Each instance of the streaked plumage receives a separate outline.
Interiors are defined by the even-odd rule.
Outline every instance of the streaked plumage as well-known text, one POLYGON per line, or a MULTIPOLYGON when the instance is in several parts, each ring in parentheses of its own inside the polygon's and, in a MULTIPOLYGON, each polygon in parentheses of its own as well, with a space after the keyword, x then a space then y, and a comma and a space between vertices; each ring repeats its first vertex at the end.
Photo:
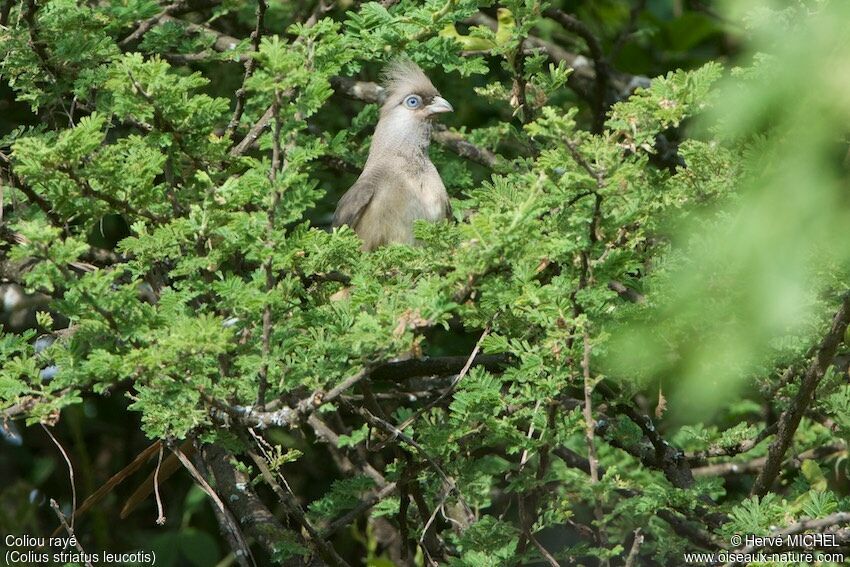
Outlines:
POLYGON ((389 243, 414 243, 413 222, 419 219, 434 221, 446 218, 450 213, 448 196, 439 174, 428 156, 432 120, 438 113, 453 111, 451 105, 445 101, 419 67, 410 61, 397 61, 389 66, 385 74, 386 99, 383 105, 364 169, 357 181, 340 199, 334 217, 333 226, 347 225, 353 228, 363 241, 363 250, 371 250, 389 243))

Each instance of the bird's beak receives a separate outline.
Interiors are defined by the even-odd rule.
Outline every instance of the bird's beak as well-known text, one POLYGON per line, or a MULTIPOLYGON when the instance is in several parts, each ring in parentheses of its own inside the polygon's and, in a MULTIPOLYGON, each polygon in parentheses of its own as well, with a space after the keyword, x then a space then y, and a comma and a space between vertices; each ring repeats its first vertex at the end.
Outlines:
POLYGON ((427 106, 426 109, 429 116, 432 115, 441 113, 452 112, 454 110, 451 104, 446 100, 440 96, 436 96, 432 99, 432 103, 427 106))

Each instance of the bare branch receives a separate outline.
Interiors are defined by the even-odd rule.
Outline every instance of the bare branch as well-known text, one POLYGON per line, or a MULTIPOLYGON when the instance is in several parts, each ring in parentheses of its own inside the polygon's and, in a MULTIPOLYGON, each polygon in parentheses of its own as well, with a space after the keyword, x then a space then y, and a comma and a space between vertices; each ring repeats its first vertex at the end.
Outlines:
MULTIPOLYGON (((60 523, 62 528, 64 528, 69 537, 73 540, 75 547, 85 559, 83 561, 86 567, 93 567, 91 561, 87 558, 91 556, 87 555, 78 540, 77 538, 72 525, 69 525, 63 513, 61 512, 59 504, 54 499, 50 499, 50 505, 57 517, 60 523)), ((73 522, 73 513, 72 515, 72 524, 73 522)))
POLYGON ((43 422, 41 426, 59 450, 65 461, 68 469, 69 478, 72 494, 72 503, 70 527, 73 531, 76 513, 76 503, 77 501, 74 470, 68 454, 47 426, 43 422))
POLYGON ((230 150, 230 157, 237 157, 245 153, 257 140, 268 125, 274 114, 274 106, 270 106, 261 117, 251 128, 244 138, 235 146, 230 150))
POLYGON ((178 0, 167 6, 158 14, 140 23, 132 33, 119 42, 120 47, 125 50, 132 49, 140 42, 142 38, 148 31, 161 22, 167 17, 176 12, 185 5, 183 0, 178 0))
POLYGON ((498 170, 503 158, 484 148, 479 147, 466 140, 463 136, 455 132, 449 130, 443 124, 436 124, 432 130, 432 139, 459 156, 489 168, 498 170))

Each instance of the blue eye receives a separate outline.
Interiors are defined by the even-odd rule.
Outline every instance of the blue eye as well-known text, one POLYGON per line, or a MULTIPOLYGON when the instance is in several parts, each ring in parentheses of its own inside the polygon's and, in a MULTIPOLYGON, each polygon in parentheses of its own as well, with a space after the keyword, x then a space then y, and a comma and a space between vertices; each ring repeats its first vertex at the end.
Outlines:
POLYGON ((417 95, 411 95, 405 98, 404 103, 407 108, 414 109, 419 107, 422 103, 422 99, 417 95))

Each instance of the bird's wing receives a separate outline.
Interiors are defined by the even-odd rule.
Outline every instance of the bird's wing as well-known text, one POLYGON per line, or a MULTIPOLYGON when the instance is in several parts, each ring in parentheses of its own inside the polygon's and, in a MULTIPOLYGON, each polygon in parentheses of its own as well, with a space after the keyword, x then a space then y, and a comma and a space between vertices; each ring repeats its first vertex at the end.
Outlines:
POLYGON ((343 225, 347 225, 353 228, 356 227, 367 207, 372 200, 378 188, 378 176, 375 171, 364 171, 351 188, 343 195, 338 204, 333 219, 333 226, 337 227, 343 225))

